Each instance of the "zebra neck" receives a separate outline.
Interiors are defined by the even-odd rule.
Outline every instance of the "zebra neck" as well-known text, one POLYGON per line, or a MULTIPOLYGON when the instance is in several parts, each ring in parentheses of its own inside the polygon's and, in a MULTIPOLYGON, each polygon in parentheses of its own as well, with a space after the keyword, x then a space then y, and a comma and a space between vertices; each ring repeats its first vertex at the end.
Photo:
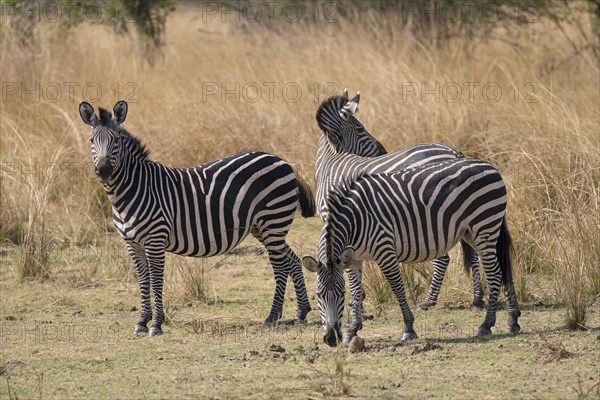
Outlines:
POLYGON ((331 209, 327 220, 327 237, 330 242, 330 249, 333 259, 339 258, 343 250, 348 246, 352 246, 351 233, 352 217, 345 209, 333 211, 331 209), (335 215, 331 214, 335 213, 335 215))
POLYGON ((153 162, 133 156, 128 152, 124 152, 121 163, 115 169, 113 173, 114 178, 109 183, 104 185, 108 196, 115 208, 119 209, 124 205, 132 202, 141 187, 149 188, 152 183, 152 166, 153 162))

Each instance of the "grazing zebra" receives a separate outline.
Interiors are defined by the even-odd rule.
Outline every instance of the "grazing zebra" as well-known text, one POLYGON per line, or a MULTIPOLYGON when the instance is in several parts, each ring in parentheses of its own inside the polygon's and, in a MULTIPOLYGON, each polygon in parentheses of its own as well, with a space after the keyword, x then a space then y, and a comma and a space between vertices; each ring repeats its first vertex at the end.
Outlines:
MULTIPOLYGON (((376 260, 400 305, 404 322, 403 341, 418 337, 412 328, 414 319, 407 302, 398 262, 413 263, 431 260, 444 254, 462 239, 476 250, 481 258, 489 287, 489 300, 485 320, 478 330, 478 336, 491 334, 491 327, 495 325, 497 300, 501 282, 504 286, 508 307, 508 328, 511 333, 519 333, 518 317, 520 313, 512 279, 510 254, 511 242, 505 219, 506 201, 506 188, 498 171, 483 161, 463 158, 421 165, 401 172, 366 175, 359 177, 347 186, 329 192, 327 201, 328 213, 324 245, 325 263, 308 256, 303 258, 304 268, 317 273, 317 289, 318 305, 325 333, 324 341, 333 347, 342 339, 341 322, 343 314, 345 286, 343 272, 355 258, 376 260)), ((360 304, 353 304, 351 311, 352 320, 343 339, 346 344, 362 327, 360 304)))
POLYGON ((172 168, 149 160, 149 152, 140 141, 120 126, 125 120, 128 108, 126 101, 119 101, 113 108, 114 117, 108 110, 100 108, 98 117, 89 103, 81 102, 79 109, 82 120, 92 127, 91 142, 93 163, 97 177, 104 187, 113 207, 113 217, 115 225, 125 242, 136 269, 141 295, 141 318, 135 327, 134 333, 147 333, 151 336, 162 334, 161 325, 164 320, 162 301, 163 273, 166 252, 189 256, 208 257, 225 253, 237 245, 250 233, 266 247, 275 275, 275 290, 272 307, 265 323, 273 323, 281 317, 287 278, 291 274, 298 302, 298 319, 303 320, 311 309, 307 295, 300 260, 285 241, 298 204, 305 218, 315 214, 314 200, 310 189, 295 176, 291 166, 277 156, 259 152, 244 152, 189 168, 172 168), (150 286, 154 296, 154 323, 148 332, 147 324, 152 318, 150 286))
MULTIPOLYGON (((329 192, 362 173, 397 172, 418 164, 465 157, 462 153, 446 145, 435 143, 419 144, 401 151, 388 154, 383 145, 374 138, 353 115, 358 111, 360 96, 358 92, 354 98, 349 101, 347 89, 341 96, 333 96, 325 100, 320 106, 316 114, 316 118, 321 131, 317 153, 316 168, 318 214, 325 220, 327 213, 326 199, 329 192)), ((436 304, 447 267, 450 261, 448 254, 444 254, 433 260, 434 272, 428 295, 418 307, 425 309, 436 304)), ((482 284, 480 280, 479 261, 476 253, 463 242, 464 256, 469 259, 470 263, 464 263, 465 269, 473 274, 474 297, 473 304, 475 308, 484 308, 482 284)), ((356 261, 347 269, 351 294, 356 292, 362 268, 360 261, 356 261)), ((324 261, 324 253, 319 253, 319 260, 324 261)), ((324 235, 323 230, 320 237, 322 242, 324 235)), ((322 251, 325 246, 319 246, 322 251)))

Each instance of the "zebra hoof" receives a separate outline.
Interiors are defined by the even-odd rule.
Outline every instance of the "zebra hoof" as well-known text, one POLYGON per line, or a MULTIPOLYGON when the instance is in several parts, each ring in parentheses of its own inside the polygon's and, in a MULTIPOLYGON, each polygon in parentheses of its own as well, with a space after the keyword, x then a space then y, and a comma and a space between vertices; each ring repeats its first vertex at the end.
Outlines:
POLYGON ((436 302, 432 301, 424 301, 424 302, 418 305, 417 307, 422 310, 427 310, 431 307, 435 306, 436 304, 436 302))
POLYGON ((481 325, 478 329, 477 334, 478 337, 480 337, 492 335, 492 332, 490 328, 482 326, 481 325))
POLYGON ((298 321, 303 323, 306 322, 306 318, 307 314, 312 310, 310 307, 308 309, 302 310, 298 310, 297 315, 297 317, 298 321))
POLYGON ((149 335, 150 337, 154 336, 158 336, 163 335, 163 332, 161 328, 153 326, 154 327, 150 328, 148 336, 149 335))
POLYGON ((347 347, 354 336, 357 336, 355 335, 344 335, 342 341, 342 345, 343 347, 347 347))
POLYGON ((480 300, 474 300, 472 306, 473 309, 478 310, 484 310, 485 306, 485 304, 483 300, 479 299, 480 300))
POLYGON ((404 332, 402 336, 401 341, 404 342, 411 340, 417 339, 418 338, 417 334, 413 331, 414 332, 404 332))
POLYGON ((134 328, 134 335, 143 334, 149 333, 147 332, 149 331, 147 327, 147 326, 137 324, 134 328))
POLYGON ((509 325, 507 331, 507 332, 511 334, 516 334, 520 333, 521 329, 520 325, 516 323, 512 325, 509 325))
POLYGON ((263 328, 267 329, 270 328, 274 327, 277 325, 277 321, 276 320, 266 319, 263 323, 263 328))

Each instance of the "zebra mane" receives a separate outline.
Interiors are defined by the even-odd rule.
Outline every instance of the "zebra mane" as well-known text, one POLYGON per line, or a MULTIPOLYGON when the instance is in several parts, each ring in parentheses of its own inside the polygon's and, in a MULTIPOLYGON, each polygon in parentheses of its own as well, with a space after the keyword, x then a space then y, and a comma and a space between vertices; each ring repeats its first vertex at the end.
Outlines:
POLYGON ((133 157, 141 161, 145 161, 149 159, 150 151, 141 141, 141 140, 131 134, 125 129, 116 123, 112 118, 112 113, 106 109, 99 107, 99 124, 107 128, 112 131, 116 131, 120 136, 125 146, 133 157))
POLYGON ((99 121, 102 126, 107 126, 114 125, 114 121, 112 121, 112 113, 109 111, 105 109, 100 107, 99 110, 99 121))
POLYGON ((332 129, 333 127, 326 125, 327 122, 337 121, 341 121, 341 116, 340 118, 339 112, 343 107, 347 101, 343 96, 339 95, 335 95, 329 97, 322 102, 318 108, 316 115, 316 119, 320 129, 323 131, 327 131, 332 129))
POLYGON ((132 155, 141 161, 145 161, 149 159, 150 154, 150 150, 141 142, 141 140, 131 134, 126 130, 120 127, 119 132, 124 140, 126 146, 132 155))

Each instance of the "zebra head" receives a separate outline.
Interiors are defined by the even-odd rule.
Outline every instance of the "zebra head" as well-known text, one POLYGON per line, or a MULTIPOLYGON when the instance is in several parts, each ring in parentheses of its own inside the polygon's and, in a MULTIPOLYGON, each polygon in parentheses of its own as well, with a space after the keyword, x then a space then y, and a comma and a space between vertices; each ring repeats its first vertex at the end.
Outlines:
POLYGON ((345 283, 343 273, 346 268, 352 263, 354 256, 354 251, 351 247, 347 247, 339 256, 332 251, 329 239, 327 239, 327 260, 326 264, 310 256, 305 256, 302 261, 304 266, 308 271, 317 273, 316 284, 316 290, 318 307, 321 317, 322 324, 324 331, 323 341, 332 348, 342 341, 342 324, 345 296, 345 283))
POLYGON ((359 91, 352 99, 348 100, 348 91, 345 89, 341 96, 333 96, 325 100, 320 106, 317 112, 316 117, 319 127, 326 136, 330 143, 335 147, 336 151, 354 154, 365 157, 372 157, 388 153, 381 143, 374 138, 353 115, 358 111, 360 96, 359 91))
POLYGON ((120 162, 121 138, 120 126, 126 118, 128 107, 126 102, 123 100, 116 103, 113 109, 113 114, 103 108, 99 108, 100 117, 96 116, 93 106, 83 100, 80 104, 79 111, 83 122, 92 127, 91 137, 90 138, 93 164, 96 175, 100 182, 105 183, 109 182, 116 167, 118 167, 120 162))

